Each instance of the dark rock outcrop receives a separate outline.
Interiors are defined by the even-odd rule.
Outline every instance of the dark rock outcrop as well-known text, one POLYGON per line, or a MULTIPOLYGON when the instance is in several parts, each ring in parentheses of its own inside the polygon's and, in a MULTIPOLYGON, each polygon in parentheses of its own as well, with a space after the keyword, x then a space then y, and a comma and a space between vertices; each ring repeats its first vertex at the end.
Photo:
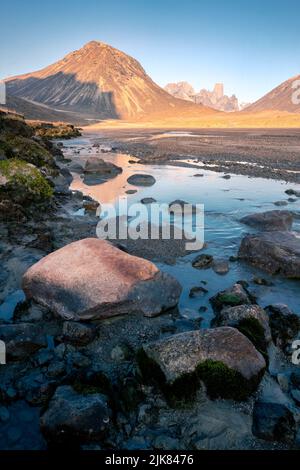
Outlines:
POLYGON ((241 243, 238 254, 239 258, 272 274, 279 274, 288 278, 300 278, 300 239, 290 232, 263 232, 259 234, 249 235, 245 236, 241 243))
POLYGON ((264 439, 270 441, 278 441, 290 444, 294 441, 296 430, 296 424, 292 413, 285 405, 276 403, 257 402, 254 407, 253 416, 253 434, 261 439, 264 439))
POLYGON ((293 215, 291 212, 283 210, 274 210, 260 213, 256 213, 243 217, 240 221, 245 224, 265 231, 287 231, 291 229, 293 222, 293 215))
POLYGON ((73 441, 78 442, 86 442, 98 440, 104 437, 110 426, 111 416, 111 412, 107 404, 107 400, 104 395, 97 393, 82 395, 74 391, 72 387, 68 386, 62 386, 57 388, 55 394, 51 400, 48 409, 41 417, 41 429, 48 441, 60 443, 73 441))

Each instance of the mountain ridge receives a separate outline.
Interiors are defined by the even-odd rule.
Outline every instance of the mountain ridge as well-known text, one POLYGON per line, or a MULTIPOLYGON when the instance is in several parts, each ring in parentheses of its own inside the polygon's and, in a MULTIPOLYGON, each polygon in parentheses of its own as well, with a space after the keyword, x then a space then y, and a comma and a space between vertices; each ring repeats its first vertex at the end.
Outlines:
POLYGON ((298 91, 299 103, 295 105, 292 101, 292 97, 294 93, 297 93, 297 89, 300 90, 300 75, 297 75, 286 80, 266 94, 258 100, 247 107, 246 111, 249 112, 282 111, 293 113, 300 113, 300 91, 298 91), (293 89, 292 84, 299 80, 299 86, 293 89))
POLYGON ((153 113, 169 115, 189 109, 192 113, 211 112, 213 111, 203 106, 200 110, 194 105, 177 99, 171 96, 151 79, 137 60, 113 47, 98 41, 91 41, 80 49, 71 52, 56 62, 40 70, 6 79, 6 85, 9 94, 26 100, 42 104, 58 110, 89 114, 92 118, 107 119, 125 119, 148 115, 153 113))

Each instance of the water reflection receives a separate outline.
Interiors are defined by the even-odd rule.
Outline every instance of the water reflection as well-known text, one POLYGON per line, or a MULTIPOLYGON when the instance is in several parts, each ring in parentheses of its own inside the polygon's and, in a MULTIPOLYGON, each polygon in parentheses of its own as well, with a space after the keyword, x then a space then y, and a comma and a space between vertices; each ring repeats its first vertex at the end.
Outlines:
MULTIPOLYGON (((193 176, 200 170, 189 167, 184 167, 153 165, 143 165, 136 162, 132 156, 112 153, 98 153, 98 157, 111 162, 123 168, 123 173, 111 180, 96 186, 85 186, 79 175, 75 175, 71 187, 91 196, 101 203, 115 203, 119 197, 126 198, 129 204, 137 202, 146 197, 153 197, 160 203, 169 203, 179 198, 193 204, 204 204, 205 212, 205 241, 207 245, 205 251, 218 258, 228 258, 237 254, 238 247, 242 236, 251 229, 239 223, 240 218, 249 213, 277 209, 273 202, 283 199, 289 203, 284 209, 300 211, 300 198, 290 203, 284 191, 288 188, 299 189, 299 185, 287 183, 282 181, 236 175, 227 180, 222 178, 222 174, 209 170, 201 170, 202 177, 193 176), (127 183, 128 177, 136 173, 146 173, 154 176, 157 182, 151 187, 136 187, 127 183), (127 189, 138 189, 135 194, 126 194, 127 189)), ((228 287, 237 281, 243 279, 249 281, 251 289, 258 295, 260 304, 264 306, 274 302, 286 303, 297 312, 299 308, 299 282, 269 276, 265 273, 241 263, 230 263, 230 272, 222 277, 210 269, 203 271, 196 270, 191 265, 191 260, 196 254, 179 259, 174 267, 160 264, 160 267, 178 278, 183 286, 183 292, 180 302, 180 310, 184 313, 188 308, 204 318, 203 325, 208 327, 212 314, 209 298, 217 292, 228 287), (190 288, 202 282, 207 282, 208 294, 200 299, 190 299, 188 295, 190 288), (257 286, 251 281, 258 276, 270 280, 271 286, 257 286), (206 313, 199 313, 200 306, 208 307, 206 313)), ((85 143, 78 156, 71 157, 83 162, 90 156, 97 154, 94 148, 88 152, 85 143)), ((295 219, 293 230, 300 231, 299 219, 295 219)))

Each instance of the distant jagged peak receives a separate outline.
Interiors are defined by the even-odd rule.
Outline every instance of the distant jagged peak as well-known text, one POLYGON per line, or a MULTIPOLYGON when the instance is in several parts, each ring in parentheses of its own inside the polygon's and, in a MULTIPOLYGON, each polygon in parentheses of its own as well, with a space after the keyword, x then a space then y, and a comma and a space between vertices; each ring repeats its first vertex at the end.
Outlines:
POLYGON ((218 110, 227 112, 238 111, 239 107, 238 101, 235 95, 230 96, 224 95, 224 87, 223 83, 216 83, 212 91, 205 89, 201 89, 197 94, 193 87, 189 83, 185 81, 175 83, 169 83, 165 88, 166 91, 177 98, 180 98, 184 100, 191 101, 197 104, 201 104, 208 107, 218 110))

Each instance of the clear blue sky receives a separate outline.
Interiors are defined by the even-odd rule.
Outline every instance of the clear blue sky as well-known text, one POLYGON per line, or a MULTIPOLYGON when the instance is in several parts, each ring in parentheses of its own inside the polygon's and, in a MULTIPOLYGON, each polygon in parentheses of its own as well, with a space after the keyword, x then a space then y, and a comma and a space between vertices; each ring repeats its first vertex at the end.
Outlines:
POLYGON ((168 82, 184 80, 188 81, 198 90, 202 88, 212 88, 215 82, 222 81, 228 94, 236 93, 241 101, 252 101, 258 98, 283 81, 300 73, 300 0, 234 0, 186 1, 100 0, 51 0, 47 2, 39 0, 14 0, 2 2, 0 35, 1 45, 0 78, 36 70, 56 61, 69 52, 94 39, 108 43, 137 58, 155 82, 163 86, 168 82))

